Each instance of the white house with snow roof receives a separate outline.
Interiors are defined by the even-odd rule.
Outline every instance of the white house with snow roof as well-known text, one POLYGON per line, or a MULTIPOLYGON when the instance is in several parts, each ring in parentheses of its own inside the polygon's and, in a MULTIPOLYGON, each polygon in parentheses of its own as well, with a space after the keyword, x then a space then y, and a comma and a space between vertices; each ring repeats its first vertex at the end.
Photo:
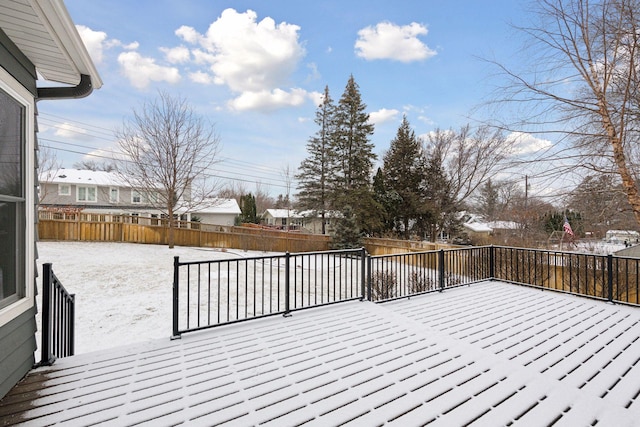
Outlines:
MULTIPOLYGON (((162 211, 154 207, 159 197, 159 190, 133 188, 113 172, 61 168, 57 170, 43 172, 40 176, 40 210, 51 211, 73 209, 83 213, 111 215, 130 215, 140 218, 159 218, 163 216, 162 211)), ((202 223, 225 226, 232 226, 236 216, 240 214, 240 209, 236 201, 232 199, 215 199, 211 198, 204 204, 187 211, 183 209, 178 210, 182 220, 189 221, 192 216, 197 216, 202 223)))

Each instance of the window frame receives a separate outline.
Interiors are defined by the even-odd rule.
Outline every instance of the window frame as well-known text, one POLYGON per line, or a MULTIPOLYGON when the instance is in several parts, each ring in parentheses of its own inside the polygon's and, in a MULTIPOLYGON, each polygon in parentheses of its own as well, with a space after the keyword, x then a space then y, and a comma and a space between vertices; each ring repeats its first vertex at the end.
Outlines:
POLYGON ((24 202, 24 229, 21 234, 22 250, 24 254, 23 265, 19 266, 24 277, 24 283, 18 283, 17 286, 25 286, 18 291, 17 300, 0 309, 0 328, 35 306, 35 199, 36 193, 35 188, 36 184, 34 171, 35 167, 35 103, 34 96, 6 71, 0 66, 0 88, 24 108, 24 126, 23 130, 24 140, 21 181, 24 193, 22 197, 15 201, 24 202))
POLYGON ((76 185, 76 202, 93 203, 97 203, 98 194, 96 185, 76 185), (80 199, 80 192, 81 188, 85 190, 85 195, 88 197, 84 199, 85 200, 80 199), (88 199, 89 189, 93 189, 93 191, 94 199, 92 200, 88 199))
POLYGON ((112 203, 118 203, 119 201, 119 188, 117 187, 109 187, 109 202, 112 203), (115 192, 115 198, 111 196, 113 196, 114 190, 115 192))
POLYGON ((69 184, 58 184, 58 195, 63 196, 71 196, 71 185, 69 184), (65 187, 67 191, 63 191, 63 190, 65 187))

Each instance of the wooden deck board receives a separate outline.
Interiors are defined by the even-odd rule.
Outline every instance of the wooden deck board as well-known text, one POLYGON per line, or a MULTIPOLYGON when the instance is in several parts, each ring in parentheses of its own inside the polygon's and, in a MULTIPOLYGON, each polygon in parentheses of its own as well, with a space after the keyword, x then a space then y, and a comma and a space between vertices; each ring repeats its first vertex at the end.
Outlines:
POLYGON ((267 425, 280 426, 309 425, 425 425, 505 425, 588 425, 594 422, 632 426, 640 416, 640 309, 495 282, 484 283, 382 304, 357 301, 295 312, 291 317, 266 318, 184 335, 181 340, 161 340, 61 359, 51 367, 34 370, 0 402, 0 425, 42 425, 49 424, 76 425, 267 425))

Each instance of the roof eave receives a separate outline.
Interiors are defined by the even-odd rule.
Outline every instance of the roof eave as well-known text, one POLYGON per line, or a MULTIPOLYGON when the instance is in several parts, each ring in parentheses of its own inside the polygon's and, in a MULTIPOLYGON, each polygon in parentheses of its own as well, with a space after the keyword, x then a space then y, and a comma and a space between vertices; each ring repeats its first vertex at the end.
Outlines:
POLYGON ((66 8, 61 0, 29 0, 35 12, 38 16, 43 26, 55 41, 59 48, 66 58, 72 71, 77 77, 74 81, 51 75, 41 68, 36 67, 39 73, 46 79, 74 85, 79 83, 83 74, 91 77, 91 82, 94 89, 99 89, 102 85, 102 81, 96 68, 66 8))

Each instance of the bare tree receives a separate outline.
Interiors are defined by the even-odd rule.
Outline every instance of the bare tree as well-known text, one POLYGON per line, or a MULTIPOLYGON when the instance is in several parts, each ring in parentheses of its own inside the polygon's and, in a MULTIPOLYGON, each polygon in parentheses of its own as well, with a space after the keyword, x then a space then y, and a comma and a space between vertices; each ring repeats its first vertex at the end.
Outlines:
POLYGON ((442 158, 447 175, 450 181, 451 193, 458 205, 464 202, 488 179, 492 177, 496 172, 503 168, 505 159, 511 154, 511 142, 504 136, 503 132, 484 125, 473 130, 467 124, 458 131, 438 129, 428 135, 426 143, 428 151, 437 151, 442 158))
POLYGON ((566 177, 569 172, 583 171, 601 174, 615 173, 620 177, 623 189, 637 221, 640 225, 640 197, 636 164, 640 159, 640 147, 637 143, 640 131, 640 62, 640 0, 538 0, 533 16, 539 20, 529 27, 520 28, 528 37, 532 50, 527 51, 527 57, 531 60, 524 72, 517 72, 494 61, 510 80, 509 86, 502 88, 497 100, 520 116, 515 120, 502 123, 505 128, 530 132, 544 132, 559 135, 558 142, 551 155, 536 160, 554 160, 556 176, 566 177))
POLYGON ((114 163, 106 161, 100 162, 91 159, 87 160, 83 160, 73 164, 74 168, 84 170, 99 171, 112 172, 116 170, 114 163))
POLYGON ((39 189, 39 203, 42 203, 47 196, 50 188, 49 184, 51 183, 56 176, 61 166, 54 151, 51 148, 40 145, 38 149, 39 189))
POLYGON ((185 213, 206 202, 214 193, 217 183, 209 177, 209 169, 217 160, 220 142, 213 125, 207 124, 182 97, 173 97, 161 91, 156 99, 144 103, 141 109, 133 111, 133 117, 124 123, 123 127, 116 132, 120 149, 125 157, 116 162, 118 175, 132 188, 145 193, 148 203, 167 215, 169 225, 168 242, 170 248, 174 247, 174 232, 176 216, 180 213, 185 213))

